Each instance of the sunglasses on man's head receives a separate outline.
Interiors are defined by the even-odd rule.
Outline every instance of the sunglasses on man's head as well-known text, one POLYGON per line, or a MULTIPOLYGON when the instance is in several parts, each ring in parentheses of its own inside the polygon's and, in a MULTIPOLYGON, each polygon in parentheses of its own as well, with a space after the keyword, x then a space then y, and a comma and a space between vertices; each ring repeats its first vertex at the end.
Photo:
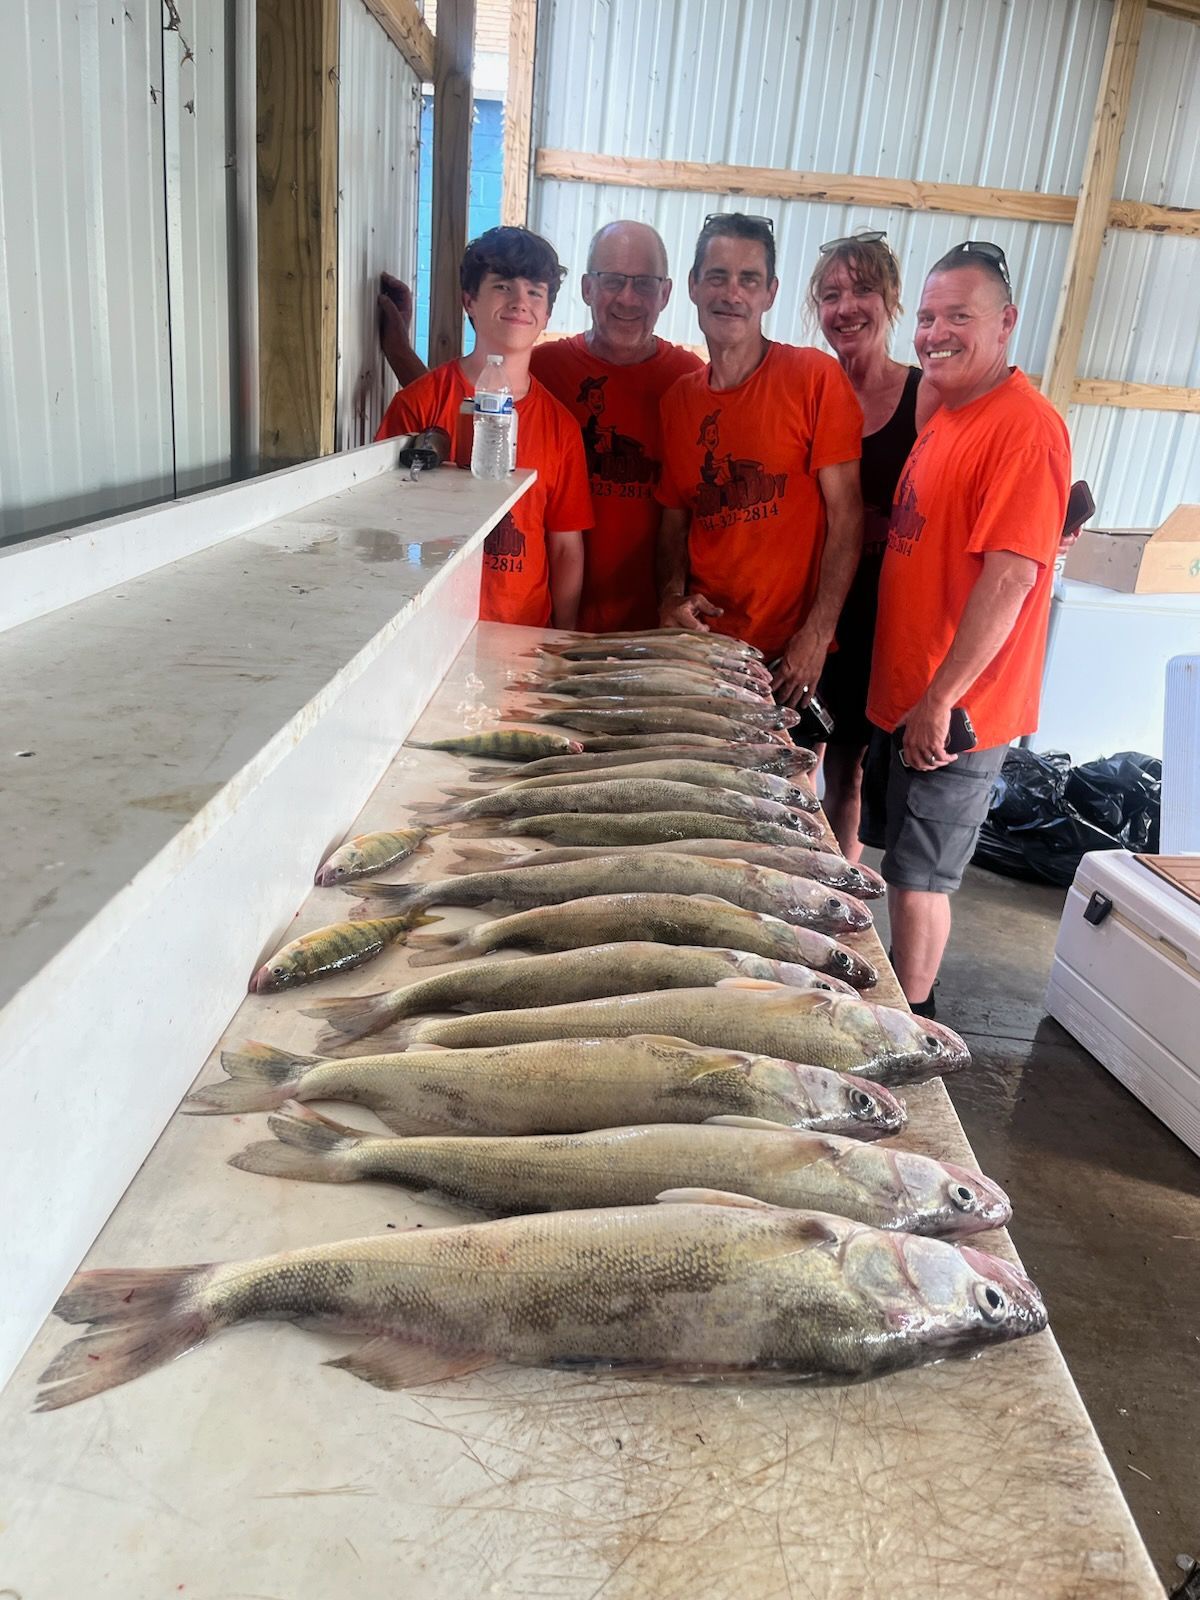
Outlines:
POLYGON ((764 216, 733 212, 720 212, 709 214, 705 217, 703 226, 708 227, 711 223, 734 218, 738 221, 764 225, 774 235, 774 220, 768 216, 764 216))
POLYGON ((981 260, 998 272, 1010 296, 1012 291, 1010 275, 1004 251, 996 244, 986 241, 966 241, 955 248, 951 254, 981 260))
POLYGON ((827 242, 819 246, 819 254, 823 255, 845 246, 868 245, 884 242, 887 237, 886 231, 878 230, 876 231, 863 231, 851 236, 842 237, 827 242))

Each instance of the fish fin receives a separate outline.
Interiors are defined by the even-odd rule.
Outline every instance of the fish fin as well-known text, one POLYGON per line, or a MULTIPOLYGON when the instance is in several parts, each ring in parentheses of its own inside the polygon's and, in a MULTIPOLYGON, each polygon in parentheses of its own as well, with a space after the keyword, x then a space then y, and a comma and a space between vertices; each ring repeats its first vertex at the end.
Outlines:
POLYGON ((521 770, 519 766, 509 764, 492 768, 473 768, 468 771, 468 778, 475 783, 489 783, 495 780, 513 780, 520 776, 521 770))
POLYGON ((442 793, 449 798, 460 799, 471 799, 479 797, 479 790, 476 786, 456 785, 454 786, 443 786, 442 793))
POLYGON ((501 834, 503 819, 495 818, 477 818, 454 823, 454 836, 456 840, 462 838, 494 838, 501 834))
MULTIPOLYGON (((371 920, 418 912, 422 909, 420 898, 431 888, 430 884, 390 884, 372 880, 362 880, 355 884, 342 886, 343 892, 363 897, 350 911, 348 921, 371 920)), ((418 925, 414 919, 413 926, 418 925)))
POLYGON ((399 996, 402 991, 390 990, 362 996, 333 999, 305 1008, 301 1014, 327 1023, 329 1036, 340 1044, 378 1031, 391 1023, 401 1002, 399 996))
POLYGON ((762 1131, 767 1130, 777 1132, 786 1130, 790 1125, 764 1118, 727 1114, 704 1118, 705 1124, 717 1125, 762 1131))
POLYGON ((340 1358, 328 1361, 324 1365, 347 1372, 383 1390, 397 1390, 423 1386, 474 1372, 494 1364, 496 1357, 478 1352, 451 1352, 388 1335, 381 1335, 367 1341, 356 1350, 340 1358))
POLYGON ((222 1051, 221 1061, 228 1079, 203 1085, 185 1098, 182 1108, 188 1114, 211 1114, 274 1110, 296 1092, 305 1072, 322 1061, 323 1057, 283 1051, 255 1041, 248 1041, 239 1051, 222 1051))
MULTIPOLYGON (((452 821, 457 814, 458 806, 440 802, 421 802, 410 805, 409 809, 416 815, 424 819, 423 825, 434 824, 442 824, 452 821)), ((475 791, 471 790, 469 794, 474 796, 475 791)))
POLYGON ((715 987, 721 989, 734 988, 747 990, 781 992, 790 992, 787 986, 773 981, 743 976, 735 976, 719 980, 715 987))
POLYGON ((773 1212, 780 1208, 755 1198, 726 1191, 700 1187, 679 1187, 663 1191, 656 1195, 655 1200, 657 1204, 703 1204, 735 1208, 773 1212))
POLYGON ((203 1305, 203 1289, 213 1268, 206 1264, 162 1269, 93 1270, 76 1273, 53 1310, 64 1322, 92 1324, 92 1330, 63 1347, 40 1376, 37 1411, 55 1410, 124 1383, 183 1354, 206 1338, 212 1325, 203 1305))
POLYGON ((323 1060, 319 1054, 304 1054, 282 1050, 261 1042, 250 1040, 238 1050, 221 1051, 221 1063, 228 1076, 235 1078, 252 1079, 260 1083, 282 1083, 300 1075, 323 1060))

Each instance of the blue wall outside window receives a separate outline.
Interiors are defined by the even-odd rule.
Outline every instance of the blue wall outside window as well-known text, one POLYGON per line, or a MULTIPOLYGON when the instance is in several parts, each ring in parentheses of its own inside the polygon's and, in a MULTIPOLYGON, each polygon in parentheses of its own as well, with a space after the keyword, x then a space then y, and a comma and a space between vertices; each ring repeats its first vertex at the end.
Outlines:
MULTIPOLYGON (((500 223, 503 167, 503 106, 498 100, 475 100, 472 133, 468 238, 473 238, 500 223)), ((432 168, 432 104, 429 96, 423 99, 420 129, 418 232, 418 257, 414 346, 421 358, 427 360, 430 293, 432 168)), ((470 333, 465 321, 464 349, 470 349, 470 333)))

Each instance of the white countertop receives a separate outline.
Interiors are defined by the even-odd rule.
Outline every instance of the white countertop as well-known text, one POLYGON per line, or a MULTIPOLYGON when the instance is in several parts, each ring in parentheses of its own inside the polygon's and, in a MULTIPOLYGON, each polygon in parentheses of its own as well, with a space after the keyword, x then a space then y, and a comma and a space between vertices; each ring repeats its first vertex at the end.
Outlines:
MULTIPOLYGON (((910 1600, 983 1595, 1024 1600, 1130 1600, 1162 1592, 1051 1334, 1042 1334, 985 1353, 847 1388, 671 1386, 503 1367, 425 1389, 387 1395, 319 1363, 351 1342, 264 1323, 238 1330, 127 1386, 56 1414, 31 1414, 36 1376, 72 1332, 51 1319, 0 1399, 0 1588, 32 1600, 114 1596, 124 1600, 328 1600, 460 1600, 473 1595, 552 1600, 910 1600)), ((380 1185, 312 1186, 236 1172, 224 1159, 260 1134, 261 1117, 173 1118, 88 1257, 88 1265, 162 1265, 260 1255, 293 1246, 464 1217, 462 1212, 380 1185)), ((459 731, 484 707, 497 705, 516 651, 538 637, 530 631, 480 625, 412 735, 423 740, 459 731)), ((298 1013, 317 997, 378 989, 411 973, 401 948, 354 974, 278 996, 248 996, 225 1036, 310 1049, 318 1025, 298 1013)), ((353 829, 403 824, 411 805, 462 779, 467 763, 445 754, 403 749, 353 829)), ((974 1165, 945 1091, 937 1081, 909 1092, 908 1145, 974 1165)), ((350 902, 335 890, 314 890, 291 933, 334 919, 350 902)), ((445 840, 413 867, 417 876, 439 875, 445 840)), ((982 1235, 979 1244, 1012 1255, 1005 1235, 982 1235)), ((369 1112, 343 1107, 346 1120, 374 1126, 369 1112)))

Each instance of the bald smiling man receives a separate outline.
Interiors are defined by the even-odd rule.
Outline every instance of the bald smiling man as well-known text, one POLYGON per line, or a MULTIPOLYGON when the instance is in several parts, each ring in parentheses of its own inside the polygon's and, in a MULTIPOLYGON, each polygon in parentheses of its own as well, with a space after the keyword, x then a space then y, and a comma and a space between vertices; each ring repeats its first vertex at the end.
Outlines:
MULTIPOLYGON (((657 627, 658 609, 654 562, 660 512, 654 494, 661 472, 659 400, 678 378, 703 366, 696 355, 655 335, 656 322, 669 301, 672 285, 664 242, 653 228, 636 221, 617 221, 600 228, 590 245, 580 292, 591 313, 591 325, 585 333, 541 342, 531 353, 530 373, 578 419, 583 435, 596 524, 585 539, 586 563, 578 626, 591 631, 657 627)), ((397 280, 385 278, 380 301, 383 354, 403 385, 425 371, 407 340, 412 298, 397 280)))

